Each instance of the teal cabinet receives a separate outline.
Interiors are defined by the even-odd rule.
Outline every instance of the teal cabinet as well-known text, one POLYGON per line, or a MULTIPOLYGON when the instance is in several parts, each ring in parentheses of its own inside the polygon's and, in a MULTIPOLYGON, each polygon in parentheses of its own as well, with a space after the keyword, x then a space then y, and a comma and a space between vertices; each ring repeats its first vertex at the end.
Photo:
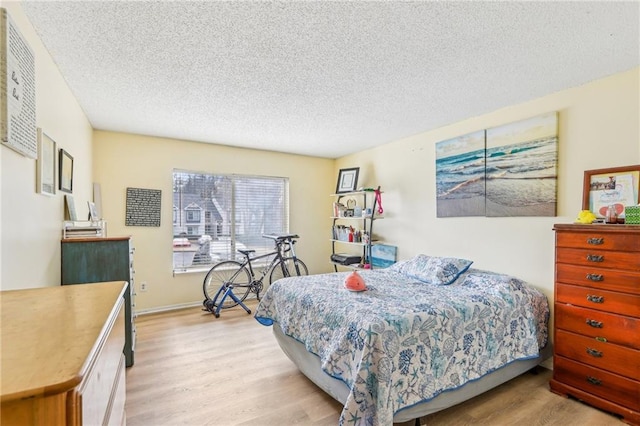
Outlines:
POLYGON ((127 367, 134 365, 135 340, 134 303, 133 304, 134 288, 133 250, 131 237, 89 238, 83 238, 63 239, 61 243, 61 284, 65 285, 111 281, 126 281, 129 285, 125 293, 125 319, 126 337, 124 353, 127 367))

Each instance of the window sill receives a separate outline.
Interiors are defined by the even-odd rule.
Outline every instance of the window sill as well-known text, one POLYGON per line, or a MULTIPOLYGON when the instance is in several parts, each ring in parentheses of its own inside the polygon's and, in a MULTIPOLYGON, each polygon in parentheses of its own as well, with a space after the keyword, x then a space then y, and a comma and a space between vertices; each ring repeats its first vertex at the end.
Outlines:
POLYGON ((173 274, 174 276, 179 275, 197 273, 204 273, 208 272, 211 268, 211 266, 207 266, 209 267, 198 268, 180 269, 175 269, 173 270, 173 274))

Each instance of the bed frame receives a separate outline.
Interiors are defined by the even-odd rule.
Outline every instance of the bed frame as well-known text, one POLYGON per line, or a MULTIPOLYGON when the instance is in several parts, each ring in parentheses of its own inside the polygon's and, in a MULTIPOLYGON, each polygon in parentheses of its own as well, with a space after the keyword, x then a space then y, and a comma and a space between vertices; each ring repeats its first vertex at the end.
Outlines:
MULTIPOLYGON (((530 370, 552 356, 552 346, 549 342, 537 358, 515 361, 484 376, 453 390, 443 392, 432 399, 401 410, 394 415, 393 419, 394 423, 407 422, 450 407, 477 396, 530 370)), ((284 334, 278 324, 274 323, 272 328, 277 341, 283 351, 302 373, 328 394, 344 405, 349 394, 349 389, 345 383, 338 379, 334 378, 322 371, 319 357, 307 351, 304 344, 284 334)))

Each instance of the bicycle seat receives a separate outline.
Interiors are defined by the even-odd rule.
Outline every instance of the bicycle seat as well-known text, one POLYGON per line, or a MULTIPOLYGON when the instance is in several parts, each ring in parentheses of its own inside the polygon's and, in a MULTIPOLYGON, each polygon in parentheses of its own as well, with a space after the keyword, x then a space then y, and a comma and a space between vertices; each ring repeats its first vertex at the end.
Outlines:
POLYGON ((246 256, 248 256, 250 254, 255 252, 255 250, 254 249, 242 250, 238 249, 237 251, 242 254, 246 256))
POLYGON ((296 238, 300 238, 299 235, 295 234, 285 234, 281 235, 275 234, 263 234, 263 237, 272 239, 278 242, 280 242, 286 240, 291 240, 296 238))

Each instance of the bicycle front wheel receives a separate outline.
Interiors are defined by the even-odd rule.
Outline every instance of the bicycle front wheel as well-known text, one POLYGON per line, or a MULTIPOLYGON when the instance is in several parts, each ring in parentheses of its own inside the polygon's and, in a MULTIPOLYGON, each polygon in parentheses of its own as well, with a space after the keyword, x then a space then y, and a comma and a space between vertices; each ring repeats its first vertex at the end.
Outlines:
MULTIPOLYGON (((211 300, 214 307, 219 305, 226 289, 229 288, 236 298, 241 302, 245 300, 250 291, 251 276, 247 268, 240 263, 235 261, 223 261, 213 266, 206 275, 203 284, 203 291, 207 300, 211 300)), ((231 297, 227 296, 222 303, 221 308, 224 309, 236 306, 239 303, 231 297)))
POLYGON ((274 266, 271 272, 270 277, 270 284, 286 276, 288 277, 295 276, 303 276, 308 275, 308 271, 307 267, 304 262, 297 258, 295 260, 292 258, 286 258, 274 266))

